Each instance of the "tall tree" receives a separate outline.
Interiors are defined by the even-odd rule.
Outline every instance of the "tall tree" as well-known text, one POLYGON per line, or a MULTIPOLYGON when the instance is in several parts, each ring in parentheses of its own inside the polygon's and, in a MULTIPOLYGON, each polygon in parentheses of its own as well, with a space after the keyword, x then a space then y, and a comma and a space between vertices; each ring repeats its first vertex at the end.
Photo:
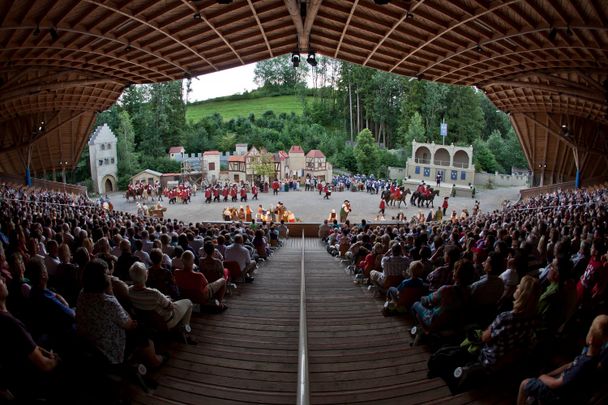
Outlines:
POLYGON ((368 175, 369 174, 376 173, 378 169, 379 157, 379 149, 370 130, 366 128, 357 135, 357 143, 354 149, 354 153, 358 164, 359 173, 368 175))
POLYGON ((290 55, 285 55, 269 59, 256 63, 254 70, 254 82, 259 86, 271 92, 279 91, 281 89, 292 90, 297 86, 305 86, 308 69, 308 64, 303 60, 296 69, 293 66, 290 55))
MULTIPOLYGON (((449 103, 446 116, 446 120, 448 124, 448 138, 445 140, 456 144, 471 145, 476 140, 481 138, 481 132, 485 123, 483 113, 479 103, 479 99, 472 87, 458 86, 450 86, 449 89, 448 99, 449 103)), ((439 139, 439 136, 434 139, 439 139)))
POLYGON ((135 146, 134 142, 135 136, 135 132, 129 114, 125 109, 118 114, 118 119, 117 126, 114 130, 117 138, 117 164, 119 188, 125 188, 128 183, 131 176, 135 174, 138 169, 138 157, 135 151, 135 146))

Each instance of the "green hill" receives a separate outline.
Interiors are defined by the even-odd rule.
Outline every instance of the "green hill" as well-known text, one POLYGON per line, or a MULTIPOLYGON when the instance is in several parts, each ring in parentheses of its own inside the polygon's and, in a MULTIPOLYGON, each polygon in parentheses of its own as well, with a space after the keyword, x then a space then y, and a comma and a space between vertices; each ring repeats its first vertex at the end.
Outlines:
MULTIPOLYGON (((211 100, 187 105, 186 116, 187 121, 197 121, 204 117, 219 113, 225 120, 235 118, 239 116, 248 117, 251 112, 256 116, 260 116, 265 112, 271 110, 276 114, 285 113, 294 113, 301 115, 303 111, 303 106, 300 97, 293 95, 287 96, 265 97, 252 99, 234 100, 211 100)), ((307 97, 309 100, 313 97, 307 97)))

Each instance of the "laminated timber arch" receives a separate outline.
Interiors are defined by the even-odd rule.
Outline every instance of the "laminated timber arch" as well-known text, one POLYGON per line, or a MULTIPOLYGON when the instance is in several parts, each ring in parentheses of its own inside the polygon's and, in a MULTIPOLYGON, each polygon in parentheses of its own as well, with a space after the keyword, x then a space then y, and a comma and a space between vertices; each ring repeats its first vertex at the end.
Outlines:
POLYGON ((485 92, 498 108, 509 113, 538 184, 574 179, 577 167, 583 178, 607 174, 606 153, 608 65, 608 0, 394 0, 385 6, 377 5, 371 0, 235 0, 226 5, 213 0, 55 0, 0 0, 0 171, 21 174, 28 163, 34 172, 74 167, 98 111, 109 108, 127 85, 181 79, 251 63, 297 50, 317 53, 405 76, 453 84, 472 85, 485 92))

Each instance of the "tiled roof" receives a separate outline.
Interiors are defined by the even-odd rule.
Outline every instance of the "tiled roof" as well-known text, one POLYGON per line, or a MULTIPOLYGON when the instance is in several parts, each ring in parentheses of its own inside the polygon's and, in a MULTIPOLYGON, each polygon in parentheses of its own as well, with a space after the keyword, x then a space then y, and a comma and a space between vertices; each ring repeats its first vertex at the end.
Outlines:
POLYGON ((170 154, 177 153, 183 153, 185 150, 183 146, 172 146, 174 147, 170 147, 169 152, 170 154))
POLYGON ((325 158, 325 156, 320 150, 314 149, 312 150, 310 150, 306 156, 306 157, 313 158, 325 158))

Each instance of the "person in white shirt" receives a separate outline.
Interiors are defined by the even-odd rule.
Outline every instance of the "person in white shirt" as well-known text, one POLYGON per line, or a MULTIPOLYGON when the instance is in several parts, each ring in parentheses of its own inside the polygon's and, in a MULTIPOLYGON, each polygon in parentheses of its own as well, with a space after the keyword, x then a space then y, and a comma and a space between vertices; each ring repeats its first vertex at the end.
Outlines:
POLYGON ((253 274, 257 264, 252 260, 248 249, 243 246, 243 239, 242 235, 238 234, 234 238, 234 242, 226 248, 225 261, 233 261, 237 262, 242 274, 245 274, 245 281, 250 282, 254 281, 253 274))
POLYGON ((47 242, 47 249, 48 253, 44 259, 44 263, 47 269, 49 276, 55 276, 56 274, 57 267, 60 263, 58 256, 58 252, 59 244, 54 240, 52 239, 47 242))
POLYGON ((139 259, 139 261, 145 264, 146 268, 149 268, 152 264, 148 253, 142 250, 143 244, 141 240, 136 239, 135 244, 136 250, 133 255, 139 259))

